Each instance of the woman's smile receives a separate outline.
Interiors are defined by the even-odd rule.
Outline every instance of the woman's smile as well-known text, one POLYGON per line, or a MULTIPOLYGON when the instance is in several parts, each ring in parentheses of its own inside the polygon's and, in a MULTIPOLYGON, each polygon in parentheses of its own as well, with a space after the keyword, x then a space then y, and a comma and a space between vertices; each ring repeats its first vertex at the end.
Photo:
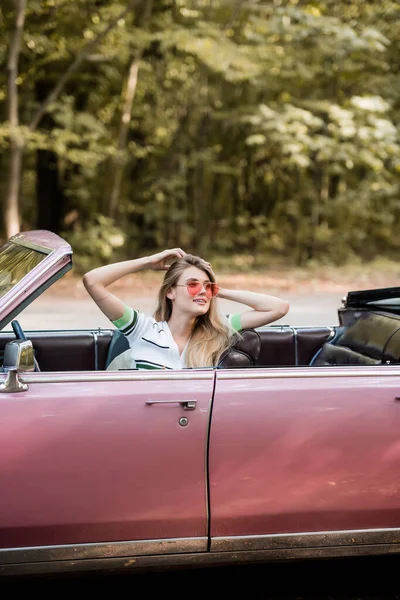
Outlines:
POLYGON ((205 305, 208 303, 206 299, 204 298, 197 298, 192 301, 196 303, 196 304, 205 305))

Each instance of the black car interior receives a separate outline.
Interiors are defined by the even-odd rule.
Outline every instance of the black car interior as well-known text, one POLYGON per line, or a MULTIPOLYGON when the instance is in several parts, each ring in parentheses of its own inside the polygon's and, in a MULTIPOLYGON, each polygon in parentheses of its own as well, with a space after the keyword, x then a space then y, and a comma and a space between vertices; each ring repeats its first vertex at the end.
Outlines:
MULTIPOLYGON (((338 326, 326 327, 322 326, 298 327, 275 325, 242 331, 230 349, 222 355, 218 368, 269 367, 400 364, 400 316, 380 311, 360 310, 348 318, 339 317, 341 322, 338 326)), ((13 331, 0 333, 0 361, 7 343, 16 339, 30 339, 33 344, 36 362, 35 370, 46 371, 86 371, 105 370, 113 359, 128 348, 127 340, 118 330, 112 329, 53 331, 34 331, 24 332, 17 320, 12 325, 13 331)))
MULTIPOLYGON (((335 335, 335 329, 330 327, 305 327, 271 326, 256 330, 244 330, 234 344, 222 357, 219 366, 221 368, 289 366, 307 366, 318 350, 335 335)), ((127 349, 126 338, 116 329, 99 329, 98 330, 38 331, 27 331, 23 334, 32 341, 37 363, 41 371, 85 371, 104 370, 118 354, 127 349)), ((0 332, 0 361, 4 352, 5 345, 16 338, 14 331, 0 332)))

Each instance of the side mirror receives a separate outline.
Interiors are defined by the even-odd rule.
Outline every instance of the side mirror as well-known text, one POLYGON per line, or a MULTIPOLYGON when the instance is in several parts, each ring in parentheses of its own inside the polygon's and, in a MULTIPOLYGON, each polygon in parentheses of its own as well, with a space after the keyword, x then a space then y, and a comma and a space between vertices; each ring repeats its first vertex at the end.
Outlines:
POLYGON ((29 372, 35 370, 34 352, 32 342, 31 340, 14 340, 7 343, 4 350, 3 369, 6 372, 11 369, 15 370, 18 372, 29 372))

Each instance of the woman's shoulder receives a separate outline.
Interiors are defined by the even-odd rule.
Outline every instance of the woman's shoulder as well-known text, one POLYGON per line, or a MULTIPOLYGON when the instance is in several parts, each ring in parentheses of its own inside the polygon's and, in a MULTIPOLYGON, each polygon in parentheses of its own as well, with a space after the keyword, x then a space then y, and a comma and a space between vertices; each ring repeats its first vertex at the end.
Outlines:
POLYGON ((129 335, 134 333, 139 330, 142 331, 147 329, 156 327, 158 323, 153 316, 149 316, 142 312, 127 305, 124 305, 124 313, 122 317, 115 321, 112 321, 115 326, 125 335, 129 335))
POLYGON ((237 313, 233 314, 229 314, 223 315, 223 317, 228 327, 235 332, 239 332, 242 330, 241 321, 241 313, 237 313))

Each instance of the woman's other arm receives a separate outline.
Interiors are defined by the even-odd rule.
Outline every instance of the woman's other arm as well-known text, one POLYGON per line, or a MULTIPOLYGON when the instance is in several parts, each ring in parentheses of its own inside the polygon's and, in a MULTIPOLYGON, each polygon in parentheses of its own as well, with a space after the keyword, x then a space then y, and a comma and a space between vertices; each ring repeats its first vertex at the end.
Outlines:
POLYGON ((221 288, 218 294, 219 298, 237 302, 249 306, 252 310, 241 313, 241 325, 242 329, 253 328, 257 328, 275 321, 286 315, 290 307, 289 302, 274 296, 247 291, 231 290, 221 288))

